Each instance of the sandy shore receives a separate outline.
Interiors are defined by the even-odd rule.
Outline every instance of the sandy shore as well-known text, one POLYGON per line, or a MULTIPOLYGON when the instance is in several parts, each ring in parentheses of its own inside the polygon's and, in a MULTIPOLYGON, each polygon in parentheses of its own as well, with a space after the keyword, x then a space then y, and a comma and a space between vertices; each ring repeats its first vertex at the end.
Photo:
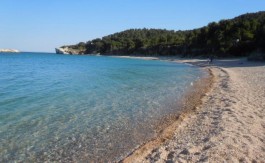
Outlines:
POLYGON ((215 162, 265 162, 265 63, 249 62, 245 59, 215 60, 212 65, 208 65, 206 61, 197 59, 187 60, 179 60, 175 58, 166 58, 146 57, 143 59, 161 59, 185 63, 189 63, 210 69, 214 77, 212 87, 202 99, 202 103, 195 111, 184 117, 180 123, 174 127, 173 135, 168 139, 164 140, 162 143, 152 144, 152 142, 145 144, 122 161, 125 162, 215 162))

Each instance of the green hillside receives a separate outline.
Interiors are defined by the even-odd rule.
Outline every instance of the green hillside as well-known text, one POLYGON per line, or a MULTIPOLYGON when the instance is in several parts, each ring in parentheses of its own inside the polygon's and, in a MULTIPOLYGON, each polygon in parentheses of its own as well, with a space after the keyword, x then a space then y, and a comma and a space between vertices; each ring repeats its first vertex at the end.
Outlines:
POLYGON ((92 40, 85 43, 80 43, 76 45, 66 46, 73 49, 80 49, 80 53, 89 54, 95 54, 99 53, 103 55, 153 55, 168 56, 172 55, 193 56, 202 56, 212 54, 222 57, 233 56, 245 56, 251 53, 263 53, 265 50, 265 12, 259 12, 257 13, 245 14, 229 20, 222 20, 218 22, 213 22, 204 27, 192 30, 183 31, 179 31, 159 29, 131 29, 92 40))

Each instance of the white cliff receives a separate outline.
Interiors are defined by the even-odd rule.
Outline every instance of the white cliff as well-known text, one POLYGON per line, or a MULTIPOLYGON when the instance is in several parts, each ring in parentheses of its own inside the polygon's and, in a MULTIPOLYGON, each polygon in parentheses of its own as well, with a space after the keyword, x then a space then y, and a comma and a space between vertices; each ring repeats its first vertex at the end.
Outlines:
POLYGON ((83 54, 85 54, 83 53, 85 52, 80 50, 67 47, 62 47, 58 48, 55 48, 56 53, 59 54, 80 54, 78 55, 83 54))
POLYGON ((55 48, 56 53, 59 54, 70 54, 68 50, 68 48, 55 48))

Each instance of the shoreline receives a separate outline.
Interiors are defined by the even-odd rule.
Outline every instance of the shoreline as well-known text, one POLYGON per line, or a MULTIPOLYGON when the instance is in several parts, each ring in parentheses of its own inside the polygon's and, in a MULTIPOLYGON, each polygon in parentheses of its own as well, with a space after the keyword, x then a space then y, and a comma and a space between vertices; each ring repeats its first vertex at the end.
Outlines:
MULTIPOLYGON (((240 78, 244 73, 245 69, 250 73, 244 78, 252 78, 251 73, 256 71, 260 72, 264 72, 262 80, 265 83, 265 64, 261 62, 250 62, 243 58, 237 59, 216 60, 212 65, 208 65, 205 60, 197 59, 183 59, 167 57, 163 57, 162 60, 191 64, 199 67, 203 67, 209 70, 212 74, 211 88, 200 99, 201 101, 192 112, 185 113, 171 125, 165 128, 163 132, 156 139, 158 140, 152 140, 141 146, 121 161, 122 162, 186 162, 221 162, 225 161, 232 162, 254 162, 261 161, 265 156, 265 126, 264 113, 265 115, 265 104, 261 101, 265 101, 265 92, 258 92, 262 95, 258 97, 259 114, 254 114, 246 107, 246 114, 252 119, 259 118, 258 122, 251 125, 243 118, 247 117, 241 115, 245 113, 240 111, 244 105, 240 103, 248 104, 250 108, 254 103, 249 102, 247 94, 239 93, 245 88, 240 78), (246 128, 250 129, 244 132, 239 130, 241 124, 246 128), (239 95, 247 99, 239 99, 239 95), (239 89, 237 87, 238 84, 243 86, 239 89), (233 127, 238 122, 238 128, 233 127), (255 132, 250 131, 254 126, 255 132), (257 139, 255 143, 253 145, 253 139, 257 139), (253 155, 256 151, 260 154, 253 155), (255 135, 258 130, 259 136, 255 135), (235 140, 240 137, 238 141, 235 140), (155 143, 157 141, 160 143, 155 143)), ((161 60, 159 57, 133 57, 121 56, 121 58, 128 58, 154 60, 161 60)), ((265 88, 265 84, 260 81, 254 79, 259 88, 265 88)))
POLYGON ((141 145, 135 149, 124 158, 117 162, 123 162, 128 163, 133 162, 142 158, 148 154, 152 152, 153 149, 158 147, 162 144, 168 140, 172 139, 174 135, 174 132, 182 122, 189 116, 194 114, 199 108, 202 103, 202 99, 206 97, 211 90, 214 83, 215 77, 210 67, 205 68, 204 66, 199 66, 195 64, 180 60, 179 61, 179 57, 148 57, 128 56, 111 56, 109 57, 121 58, 134 59, 151 60, 155 60, 173 62, 192 65, 203 69, 207 73, 207 77, 203 77, 198 80, 200 81, 195 81, 194 85, 185 93, 181 100, 181 112, 175 118, 170 121, 171 122, 160 131, 157 136, 146 142, 141 145))
POLYGON ((174 135, 174 132, 182 122, 183 120, 195 112, 199 107, 202 103, 202 98, 204 98, 210 90, 214 81, 214 77, 210 69, 208 69, 204 71, 209 71, 209 74, 205 77, 204 77, 198 80, 200 81, 195 81, 192 87, 187 90, 187 91, 180 100, 181 105, 180 103, 181 112, 169 118, 170 119, 168 123, 165 123, 163 127, 159 127, 160 129, 157 136, 148 141, 141 145, 132 152, 127 156, 118 162, 134 162, 134 160, 144 156, 151 152, 155 148, 156 148, 164 143, 168 140, 172 139, 174 135))

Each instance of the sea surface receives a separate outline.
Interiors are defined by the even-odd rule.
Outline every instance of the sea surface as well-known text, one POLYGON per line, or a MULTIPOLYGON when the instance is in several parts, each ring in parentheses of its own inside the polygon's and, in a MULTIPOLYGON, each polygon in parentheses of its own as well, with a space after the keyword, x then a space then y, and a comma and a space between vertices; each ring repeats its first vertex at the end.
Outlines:
POLYGON ((158 126, 166 115, 178 113, 180 99, 191 86, 191 83, 197 80, 205 74, 202 70, 191 65, 162 61, 119 58, 96 56, 85 56, 63 55, 44 53, 20 53, 16 54, 0 53, 0 162, 41 162, 46 161, 50 162, 94 161, 117 161, 137 147, 155 136, 158 126))

